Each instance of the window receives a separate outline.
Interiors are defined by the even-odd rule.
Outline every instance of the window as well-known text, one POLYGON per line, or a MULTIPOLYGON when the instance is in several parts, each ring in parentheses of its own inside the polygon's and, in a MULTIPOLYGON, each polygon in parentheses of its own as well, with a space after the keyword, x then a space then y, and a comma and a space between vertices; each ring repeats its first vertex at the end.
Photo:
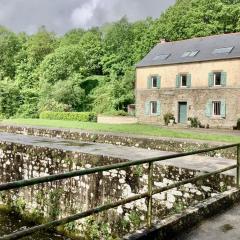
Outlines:
POLYGON ((153 61, 160 60, 166 60, 168 58, 170 58, 168 57, 172 54, 160 54, 156 56, 153 58, 153 61))
POLYGON ((150 111, 152 112, 150 112, 153 116, 153 114, 157 114, 157 101, 151 101, 150 104, 150 111))
POLYGON ((232 51, 234 47, 223 47, 225 48, 220 48, 216 49, 211 53, 215 54, 230 54, 232 51))
POLYGON ((187 87, 187 75, 183 74, 185 75, 181 75, 181 87, 187 87))
POLYGON ((183 58, 188 57, 195 57, 199 52, 199 50, 194 50, 196 51, 188 51, 184 52, 182 56, 183 58))
POLYGON ((213 101, 212 106, 213 104, 213 116, 220 116, 221 114, 221 101, 213 101))
POLYGON ((221 86, 221 82, 222 76, 221 72, 217 72, 213 73, 214 82, 214 86, 221 86))
POLYGON ((208 86, 211 87, 225 87, 227 83, 227 73, 223 71, 214 71, 209 73, 208 82, 208 86))
POLYGON ((151 78, 151 82, 152 88, 157 88, 158 87, 157 84, 158 81, 157 76, 152 76, 151 78))

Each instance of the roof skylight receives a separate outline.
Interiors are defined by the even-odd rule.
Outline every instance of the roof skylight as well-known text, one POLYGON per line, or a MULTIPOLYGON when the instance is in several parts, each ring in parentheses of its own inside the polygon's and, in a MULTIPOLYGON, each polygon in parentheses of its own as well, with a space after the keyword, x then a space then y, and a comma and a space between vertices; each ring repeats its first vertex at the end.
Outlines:
POLYGON ((169 54, 160 54, 156 56, 153 58, 154 61, 159 60, 165 60, 171 55, 169 54))
POLYGON ((184 52, 182 56, 183 58, 186 57, 195 57, 199 52, 199 50, 194 50, 196 51, 188 51, 184 52))
POLYGON ((232 52, 230 51, 232 51, 234 47, 223 47, 225 48, 220 48, 216 49, 211 53, 215 54, 228 54, 232 52))

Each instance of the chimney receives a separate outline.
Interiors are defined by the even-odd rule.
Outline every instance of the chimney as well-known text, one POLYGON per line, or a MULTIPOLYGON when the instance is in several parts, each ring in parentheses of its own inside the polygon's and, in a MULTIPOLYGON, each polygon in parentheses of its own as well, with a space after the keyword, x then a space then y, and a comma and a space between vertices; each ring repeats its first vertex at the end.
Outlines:
POLYGON ((160 43, 162 44, 167 42, 166 41, 165 39, 160 39, 160 43))

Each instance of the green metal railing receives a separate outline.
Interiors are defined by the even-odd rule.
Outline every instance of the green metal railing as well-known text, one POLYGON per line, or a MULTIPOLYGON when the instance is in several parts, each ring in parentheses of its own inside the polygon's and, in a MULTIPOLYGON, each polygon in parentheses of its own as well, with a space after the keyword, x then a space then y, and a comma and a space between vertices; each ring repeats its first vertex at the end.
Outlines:
POLYGON ((238 189, 240 186, 240 144, 232 144, 228 145, 184 153, 180 153, 164 156, 147 159, 138 160, 114 164, 113 165, 101 166, 89 169, 80 170, 64 173, 31 179, 23 180, 0 184, 0 192, 3 191, 16 189, 28 186, 36 185, 42 183, 50 182, 74 177, 81 176, 108 171, 115 169, 120 169, 128 167, 141 165, 144 164, 148 164, 148 191, 140 194, 137 194, 131 197, 111 203, 106 204, 62 219, 53 221, 27 229, 22 230, 11 234, 0 237, 0 240, 9 240, 18 239, 32 234, 38 231, 48 229, 90 216, 94 214, 102 212, 134 201, 145 198, 147 199, 147 226, 150 228, 152 225, 152 199, 154 195, 163 192, 183 185, 189 183, 194 183, 198 181, 214 175, 222 173, 232 169, 237 169, 236 182, 238 189), (225 149, 232 148, 237 147, 237 164, 230 166, 208 173, 203 174, 192 178, 177 182, 173 184, 160 188, 153 189, 153 169, 154 163, 170 159, 210 152, 225 149))

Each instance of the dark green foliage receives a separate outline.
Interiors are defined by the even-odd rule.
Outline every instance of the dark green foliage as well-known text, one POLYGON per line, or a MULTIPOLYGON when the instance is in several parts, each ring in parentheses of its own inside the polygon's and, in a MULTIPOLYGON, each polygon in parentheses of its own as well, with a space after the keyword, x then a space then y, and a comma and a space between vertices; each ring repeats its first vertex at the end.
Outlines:
POLYGON ((96 122, 96 114, 92 112, 53 112, 47 111, 41 113, 40 116, 41 119, 60 120, 78 121, 83 122, 96 122))
POLYGON ((11 116, 15 115, 19 108, 22 102, 22 98, 19 90, 15 83, 11 81, 3 80, 5 81, 1 81, 0 88, 0 111, 1 115, 7 118, 11 117, 11 116))
POLYGON ((201 124, 199 120, 197 119, 199 118, 194 117, 192 118, 187 119, 190 121, 191 121, 191 127, 196 128, 200 126, 201 124))
POLYGON ((170 121, 171 120, 175 120, 175 118, 173 114, 171 113, 166 113, 164 116, 164 121, 165 125, 168 125, 170 121))
POLYGON ((0 117, 37 117, 41 111, 51 111, 62 112, 67 111, 80 112, 93 111, 98 113, 115 112, 121 110, 126 112, 128 104, 134 103, 135 64, 143 58, 160 39, 164 38, 168 41, 185 39, 195 37, 240 31, 240 0, 177 0, 175 5, 171 7, 157 19, 150 18, 132 23, 125 17, 114 23, 109 23, 101 27, 87 30, 79 29, 74 29, 60 37, 42 27, 34 34, 30 36, 24 33, 16 34, 1 26, 0 29, 0 117))

